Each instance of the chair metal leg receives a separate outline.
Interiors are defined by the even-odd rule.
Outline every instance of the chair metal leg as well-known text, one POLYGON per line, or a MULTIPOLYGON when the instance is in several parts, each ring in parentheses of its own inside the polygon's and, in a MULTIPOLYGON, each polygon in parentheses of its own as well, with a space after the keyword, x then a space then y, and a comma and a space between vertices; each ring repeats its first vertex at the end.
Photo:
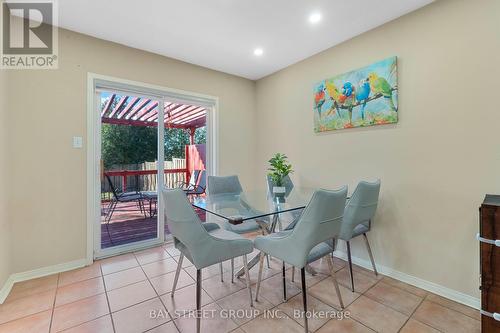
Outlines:
POLYGON ((234 283, 234 258, 232 258, 231 261, 231 282, 234 283))
POLYGON ((353 293, 354 291, 354 283, 352 266, 351 251, 350 246, 350 242, 348 241, 346 241, 347 249, 348 260, 350 277, 351 283, 351 289, 353 293))
POLYGON ((342 310, 343 308, 344 310, 344 305, 340 291, 334 268, 333 260, 330 256, 330 258, 327 258, 327 260, 331 274, 336 292, 342 310))
POLYGON ((221 282, 224 282, 223 277, 223 266, 222 262, 218 265, 220 265, 220 272, 221 278, 221 282))
POLYGON ((308 315, 307 304, 307 295, 305 277, 305 269, 303 266, 301 269, 301 274, 302 294, 303 298, 304 318, 304 324, 305 332, 308 333, 308 318, 307 313, 308 315))
POLYGON ((174 297, 174 295, 178 281, 178 280, 182 266, 184 256, 181 252, 178 263, 176 270, 176 273, 174 279, 173 286, 171 294, 171 297, 174 297))
POLYGON ((267 267, 270 268, 271 268, 270 265, 270 256, 268 255, 266 255, 267 267))
POLYGON ((257 283, 256 290, 256 294, 255 301, 258 301, 258 296, 260 288, 260 283, 261 285, 263 267, 265 254, 262 252, 260 253, 259 264, 259 270, 257 283))
POLYGON ((372 265, 375 275, 378 276, 378 271, 377 271, 373 256, 371 249, 366 233, 363 233, 364 238, 365 242, 368 252, 372 265))
POLYGON ((201 325, 201 294, 202 274, 201 269, 197 269, 197 273, 196 300, 196 321, 197 333, 200 333, 201 325))
MULTIPOLYGON (((253 307, 253 301, 251 289, 250 278, 249 272, 247 259, 247 255, 243 255, 243 263, 245 271, 246 285, 249 293, 250 301, 250 306, 253 307)), ((233 275, 234 277, 234 274, 233 275)))
POLYGON ((292 282, 294 282, 295 270, 295 266, 292 266, 292 277, 291 278, 292 282))
POLYGON ((287 301, 286 286, 285 269, 285 263, 283 260, 282 267, 282 272, 283 288, 283 298, 285 302, 287 301))

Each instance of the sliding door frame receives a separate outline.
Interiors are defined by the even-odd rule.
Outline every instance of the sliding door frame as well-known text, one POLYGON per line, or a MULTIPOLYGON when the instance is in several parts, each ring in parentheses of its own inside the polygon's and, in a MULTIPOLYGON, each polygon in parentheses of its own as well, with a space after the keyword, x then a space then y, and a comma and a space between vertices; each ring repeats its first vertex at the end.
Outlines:
MULTIPOLYGON (((100 170, 101 148, 101 118, 98 110, 100 103, 100 90, 107 90, 157 100, 161 105, 165 105, 165 101, 204 106, 207 110, 206 120, 207 132, 206 144, 207 150, 207 175, 218 175, 218 97, 165 87, 92 73, 88 73, 87 80, 87 256, 87 263, 91 264, 94 259, 112 256, 158 245, 164 242, 164 224, 158 219, 158 237, 153 240, 147 240, 124 245, 116 246, 106 249, 101 249, 100 241, 101 233, 100 227, 101 216, 100 197, 101 183, 100 170)), ((164 160, 164 148, 158 139, 158 164, 157 169, 158 184, 164 186, 163 175, 160 171, 164 160)), ((163 209, 162 191, 158 187, 158 216, 164 216, 163 209)), ((158 126, 158 138, 164 137, 164 126, 158 126)), ((159 124, 163 123, 164 112, 159 112, 159 124)))

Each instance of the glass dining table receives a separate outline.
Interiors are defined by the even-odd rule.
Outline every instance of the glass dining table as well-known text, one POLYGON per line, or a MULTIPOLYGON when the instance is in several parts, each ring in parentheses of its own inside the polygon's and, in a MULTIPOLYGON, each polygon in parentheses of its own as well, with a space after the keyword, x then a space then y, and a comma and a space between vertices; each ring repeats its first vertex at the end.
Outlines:
MULTIPOLYGON (((295 218, 297 218, 301 211, 309 202, 313 194, 315 189, 295 186, 289 189, 283 194, 276 195, 271 193, 268 188, 259 190, 244 191, 239 194, 222 194, 201 196, 192 198, 192 205, 210 214, 217 216, 222 219, 227 220, 230 224, 237 225, 241 224, 246 221, 253 220, 257 222, 261 228, 264 234, 275 232, 278 224, 281 230, 284 228, 282 224, 287 222, 292 223, 295 218), (288 219, 280 218, 285 215, 289 215, 288 219)), ((249 268, 253 267, 260 260, 258 255, 250 260, 249 264, 249 268)), ((243 273, 243 268, 235 274, 240 277, 243 273)))

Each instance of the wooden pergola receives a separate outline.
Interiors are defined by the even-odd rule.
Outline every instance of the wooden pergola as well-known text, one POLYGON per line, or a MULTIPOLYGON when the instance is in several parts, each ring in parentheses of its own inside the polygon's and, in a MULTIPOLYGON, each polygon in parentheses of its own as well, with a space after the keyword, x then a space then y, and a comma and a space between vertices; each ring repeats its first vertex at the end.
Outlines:
MULTIPOLYGON (((111 94, 101 112, 101 119, 103 123, 120 125, 143 126, 154 127, 158 126, 158 112, 160 108, 158 102, 150 99, 130 96, 120 96, 116 94, 111 94)), ((197 128, 204 127, 206 123, 206 108, 200 106, 168 102, 163 106, 164 118, 164 126, 167 128, 176 128, 188 130, 190 137, 190 143, 194 144, 194 135, 197 128)))

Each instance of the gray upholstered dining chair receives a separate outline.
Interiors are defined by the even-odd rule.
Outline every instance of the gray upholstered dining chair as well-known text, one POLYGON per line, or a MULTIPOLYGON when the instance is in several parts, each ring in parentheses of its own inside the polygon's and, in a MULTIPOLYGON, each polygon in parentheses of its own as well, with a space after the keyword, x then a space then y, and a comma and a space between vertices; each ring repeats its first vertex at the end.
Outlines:
POLYGON ((196 288, 197 332, 200 332, 200 318, 202 273, 202 269, 215 264, 237 257, 242 256, 246 280, 246 284, 250 298, 250 305, 253 306, 252 295, 247 260, 247 255, 253 251, 253 245, 252 241, 244 238, 238 234, 221 229, 217 223, 202 223, 192 207, 185 194, 181 189, 163 189, 164 196, 166 221, 174 239, 174 244, 181 254, 178 262, 171 295, 173 298, 182 265, 183 258, 186 257, 197 269, 196 288))
MULTIPOLYGON (((243 191, 241 184, 237 175, 232 175, 230 176, 208 176, 207 190, 209 195, 237 195, 242 193, 243 191)), ((253 232, 260 230, 259 224, 254 220, 247 220, 238 225, 234 225, 225 220, 223 226, 226 230, 239 234, 243 234, 253 232)), ((234 258, 231 261, 231 281, 234 282, 234 258)), ((221 279, 223 282, 223 267, 220 263, 221 279)))
POLYGON ((346 205, 339 239, 346 241, 350 277, 351 281, 351 289, 354 293, 354 282, 352 264, 350 242, 353 238, 363 235, 375 275, 378 275, 373 256, 366 233, 371 230, 371 225, 377 208, 381 182, 378 180, 374 182, 360 181, 346 205))
MULTIPOLYGON (((286 299, 285 268, 286 263, 301 269, 301 279, 303 299, 304 313, 307 314, 307 300, 305 278, 305 267, 309 260, 311 252, 314 248, 328 240, 334 239, 339 235, 344 212, 347 192, 347 186, 335 191, 321 190, 316 191, 297 222, 295 227, 291 230, 278 232, 264 236, 259 236, 254 239, 254 247, 261 251, 260 256, 259 273, 256 292, 256 300, 257 300, 261 282, 262 274, 263 262, 265 255, 270 255, 283 261, 283 293, 285 301, 286 299)), ((332 257, 328 256, 330 269, 334 286, 342 308, 344 307, 333 267, 332 257)), ((307 315, 304 315, 305 325, 305 332, 308 332, 308 322, 307 315)))

